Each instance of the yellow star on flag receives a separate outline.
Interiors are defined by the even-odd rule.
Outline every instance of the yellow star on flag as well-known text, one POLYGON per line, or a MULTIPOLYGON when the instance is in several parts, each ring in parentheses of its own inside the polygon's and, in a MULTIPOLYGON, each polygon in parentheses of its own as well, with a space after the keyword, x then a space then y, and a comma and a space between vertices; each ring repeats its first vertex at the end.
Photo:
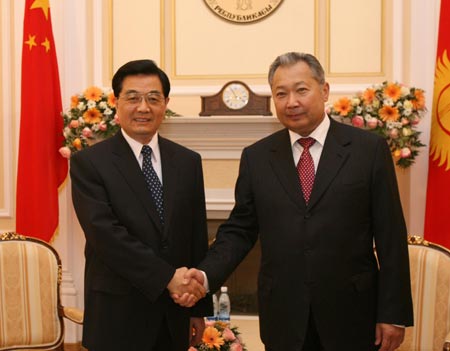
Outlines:
POLYGON ((50 42, 47 37, 46 39, 45 37, 45 41, 44 41, 40 44, 46 48, 46 52, 48 52, 50 49, 50 42))
POLYGON ((35 0, 32 5, 31 4, 30 10, 34 9, 41 8, 44 13, 46 20, 48 20, 49 3, 49 0, 35 0))
POLYGON ((34 35, 28 35, 28 40, 24 43, 28 45, 30 50, 31 50, 33 46, 37 46, 35 39, 37 37, 34 35))

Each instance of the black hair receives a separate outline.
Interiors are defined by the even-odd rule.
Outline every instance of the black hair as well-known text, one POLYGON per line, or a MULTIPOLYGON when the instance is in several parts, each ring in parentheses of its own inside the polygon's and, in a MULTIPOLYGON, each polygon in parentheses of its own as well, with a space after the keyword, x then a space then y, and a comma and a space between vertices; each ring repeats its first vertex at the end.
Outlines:
POLYGON ((156 75, 160 79, 162 86, 164 97, 167 98, 170 92, 170 82, 168 77, 164 71, 159 68, 153 60, 144 59, 142 60, 137 60, 131 61, 123 65, 117 70, 112 79, 112 86, 114 93, 115 97, 118 98, 122 89, 124 79, 128 76, 141 75, 156 75))

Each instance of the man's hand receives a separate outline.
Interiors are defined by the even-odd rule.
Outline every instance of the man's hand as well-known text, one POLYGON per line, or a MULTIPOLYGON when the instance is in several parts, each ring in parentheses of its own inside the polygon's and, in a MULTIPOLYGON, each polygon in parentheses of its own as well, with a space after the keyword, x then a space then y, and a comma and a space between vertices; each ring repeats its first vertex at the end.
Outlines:
POLYGON ((190 325, 191 335, 190 346, 194 346, 200 343, 202 340, 203 333, 205 328, 205 322, 203 317, 191 317, 190 320, 190 325))
POLYGON ((377 323, 376 326, 376 336, 375 345, 381 345, 379 351, 394 351, 400 346, 404 339, 405 332, 405 328, 396 326, 391 324, 377 323))
POLYGON ((186 267, 182 267, 177 269, 174 275, 169 283, 167 287, 174 301, 184 307, 192 307, 198 300, 202 298, 206 295, 206 291, 203 286, 203 282, 199 282, 195 279, 191 279, 189 274, 185 275, 188 273, 188 269, 186 267))

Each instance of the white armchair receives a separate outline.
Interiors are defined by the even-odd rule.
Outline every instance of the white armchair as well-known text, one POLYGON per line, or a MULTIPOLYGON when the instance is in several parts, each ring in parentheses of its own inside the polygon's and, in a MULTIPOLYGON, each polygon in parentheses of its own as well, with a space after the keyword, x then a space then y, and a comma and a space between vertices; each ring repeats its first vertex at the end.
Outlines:
POLYGON ((410 260, 411 278, 411 283, 413 299, 414 315, 414 327, 407 328, 404 342, 398 350, 401 351, 429 351, 450 350, 450 250, 436 244, 427 241, 417 236, 409 236, 408 243, 410 260))
POLYGON ((60 300, 60 288, 62 271, 60 259, 55 249, 44 241, 12 233, 5 233, 0 235, 0 351, 28 349, 54 349, 63 350, 64 332, 63 316, 81 325, 83 318, 83 312, 77 309, 62 307, 60 300))

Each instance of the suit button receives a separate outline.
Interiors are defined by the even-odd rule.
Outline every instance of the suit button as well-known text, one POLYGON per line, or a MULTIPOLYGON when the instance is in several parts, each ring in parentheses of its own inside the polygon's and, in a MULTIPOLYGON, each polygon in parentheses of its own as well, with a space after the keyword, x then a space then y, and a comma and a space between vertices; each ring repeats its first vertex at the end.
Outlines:
POLYGON ((306 213, 304 216, 304 219, 308 219, 312 216, 311 215, 310 213, 306 213))
POLYGON ((167 241, 162 241, 161 244, 162 251, 163 250, 165 251, 168 250, 169 246, 167 241))

